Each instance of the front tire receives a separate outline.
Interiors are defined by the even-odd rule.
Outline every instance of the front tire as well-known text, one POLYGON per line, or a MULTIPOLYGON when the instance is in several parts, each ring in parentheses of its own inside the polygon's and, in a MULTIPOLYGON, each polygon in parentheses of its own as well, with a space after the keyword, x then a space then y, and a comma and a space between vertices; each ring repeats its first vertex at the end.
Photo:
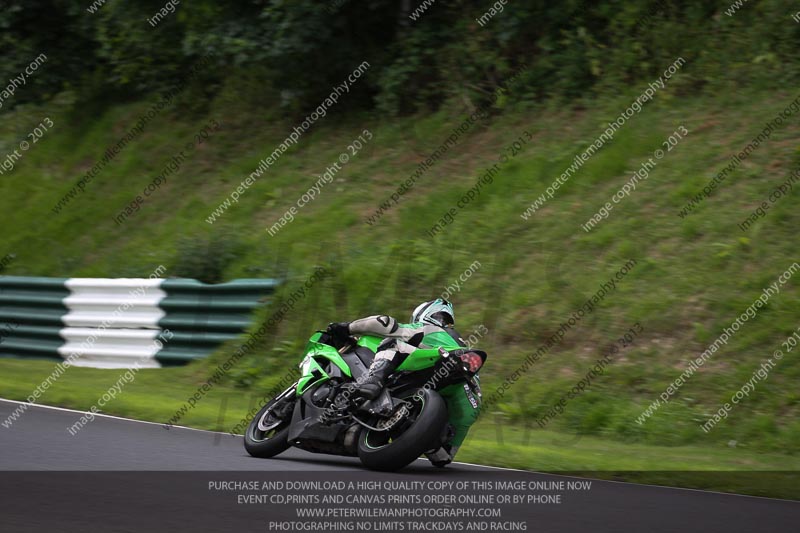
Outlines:
POLYGON ((420 389, 417 396, 410 396, 405 399, 412 403, 411 412, 407 418, 410 422, 399 425, 403 427, 385 432, 377 432, 364 428, 359 439, 358 456, 366 468, 383 471, 396 471, 408 465, 425 452, 440 446, 442 429, 448 421, 448 412, 443 398, 435 391, 420 389))
MULTIPOLYGON (((283 418, 278 418, 270 412, 280 405, 273 399, 259 411, 250 423, 244 436, 244 447, 251 456, 261 458, 268 458, 273 457, 287 450, 290 446, 287 439, 291 420, 291 409, 288 415, 283 418), (262 426, 258 427, 261 421, 262 426)), ((284 397, 280 402, 294 402, 291 398, 284 397)))

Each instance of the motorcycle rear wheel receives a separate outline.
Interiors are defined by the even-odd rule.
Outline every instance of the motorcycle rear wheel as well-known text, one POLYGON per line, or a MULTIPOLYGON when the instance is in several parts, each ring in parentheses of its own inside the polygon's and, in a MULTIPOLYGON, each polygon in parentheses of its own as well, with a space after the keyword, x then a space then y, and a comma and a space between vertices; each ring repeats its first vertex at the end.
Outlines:
POLYGON ((441 445, 442 429, 448 421, 448 414, 445 402, 437 392, 420 388, 416 395, 410 395, 404 399, 411 404, 408 414, 403 416, 403 421, 389 431, 379 432, 364 428, 359 439, 358 455, 362 463, 368 468, 381 471, 396 471, 408 465, 425 452, 441 445))

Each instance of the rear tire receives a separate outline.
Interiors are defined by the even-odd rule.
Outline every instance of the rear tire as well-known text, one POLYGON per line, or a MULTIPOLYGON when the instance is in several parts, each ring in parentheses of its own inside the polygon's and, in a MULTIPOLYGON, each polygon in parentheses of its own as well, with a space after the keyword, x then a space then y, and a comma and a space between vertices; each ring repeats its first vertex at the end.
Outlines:
MULTIPOLYGON (((259 422, 265 414, 275 406, 275 400, 272 400, 259 411, 250 423, 244 436, 244 446, 246 450, 251 456, 261 458, 268 458, 273 457, 288 449, 290 445, 287 440, 291 418, 289 415, 288 420, 281 420, 277 427, 265 432, 258 428, 259 422)), ((293 400, 285 399, 282 401, 295 401, 293 400)), ((272 420, 278 422, 276 418, 272 420)))
POLYGON ((386 434, 391 432, 377 432, 364 428, 359 438, 358 455, 362 463, 368 468, 381 471, 395 471, 407 466, 425 452, 441 445, 441 439, 442 429, 448 421, 448 412, 443 398, 435 391, 420 389, 419 394, 421 405, 415 419, 411 423, 396 439, 386 434))

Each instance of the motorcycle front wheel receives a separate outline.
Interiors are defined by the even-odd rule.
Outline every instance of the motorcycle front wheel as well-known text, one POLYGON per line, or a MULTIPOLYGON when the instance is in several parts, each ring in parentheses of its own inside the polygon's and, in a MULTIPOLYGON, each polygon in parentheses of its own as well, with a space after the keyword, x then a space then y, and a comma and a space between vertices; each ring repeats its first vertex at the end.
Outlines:
POLYGON ((253 457, 266 458, 274 457, 290 447, 287 439, 293 410, 283 403, 296 401, 291 397, 283 394, 272 400, 259 411, 250 423, 244 435, 244 446, 247 452, 253 457), (279 417, 274 411, 281 409, 288 412, 279 417))

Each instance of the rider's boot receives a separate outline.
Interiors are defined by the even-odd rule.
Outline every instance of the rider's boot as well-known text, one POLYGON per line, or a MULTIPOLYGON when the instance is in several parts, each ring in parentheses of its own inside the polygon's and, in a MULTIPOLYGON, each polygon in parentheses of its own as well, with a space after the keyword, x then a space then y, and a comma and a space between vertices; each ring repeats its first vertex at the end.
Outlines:
POLYGON ((387 378, 397 366, 393 361, 381 358, 373 360, 368 372, 363 378, 357 382, 354 389, 355 394, 368 400, 374 399, 378 396, 385 385, 387 378))

